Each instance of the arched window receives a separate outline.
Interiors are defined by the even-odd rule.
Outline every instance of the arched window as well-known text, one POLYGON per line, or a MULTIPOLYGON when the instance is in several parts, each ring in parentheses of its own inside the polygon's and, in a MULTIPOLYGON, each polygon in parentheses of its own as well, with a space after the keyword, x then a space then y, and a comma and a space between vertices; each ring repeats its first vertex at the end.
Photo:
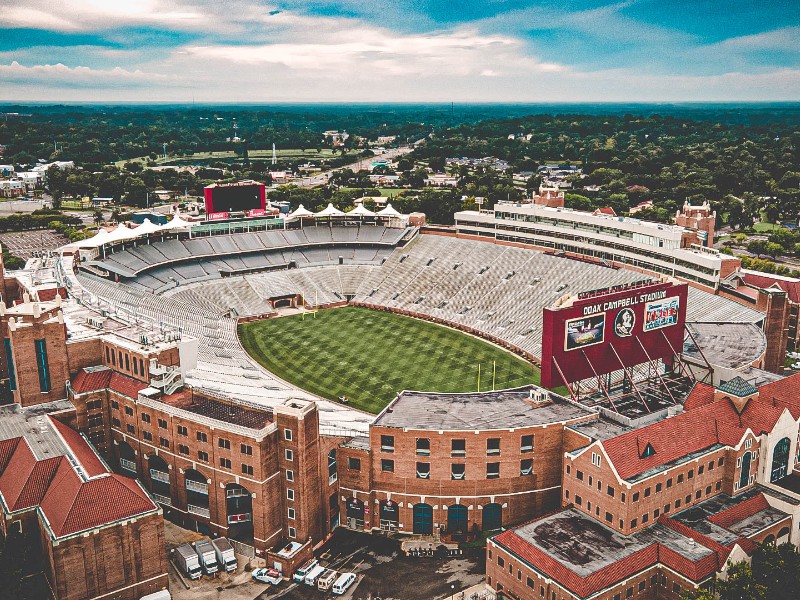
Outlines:
POLYGON ((455 504, 448 507, 447 531, 451 534, 463 534, 468 532, 468 511, 467 507, 459 504, 455 504))
POLYGON ((483 506, 482 517, 482 531, 490 531, 498 529, 502 526, 502 506, 498 503, 491 503, 483 506))
POLYGON ((433 510, 431 506, 427 504, 422 503, 414 505, 413 510, 413 534, 431 535, 433 531, 433 510))
POLYGON ((739 483, 738 488, 741 489, 745 487, 749 484, 750 471, 751 463, 751 452, 748 451, 744 453, 741 459, 741 467, 739 483))
POLYGON ((771 472, 770 481, 774 482, 781 479, 787 475, 790 449, 790 441, 788 437, 786 437, 777 442, 774 448, 771 472))

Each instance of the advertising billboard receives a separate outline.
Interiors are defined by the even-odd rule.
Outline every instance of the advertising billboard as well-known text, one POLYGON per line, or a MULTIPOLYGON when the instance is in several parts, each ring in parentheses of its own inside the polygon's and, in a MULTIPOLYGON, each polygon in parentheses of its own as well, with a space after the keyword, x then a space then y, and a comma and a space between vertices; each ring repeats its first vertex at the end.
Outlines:
POLYGON ((207 213, 220 212, 244 212, 256 209, 264 210, 266 206, 265 185, 254 181, 244 181, 230 184, 213 184, 204 188, 205 209, 207 213))
POLYGON ((682 349, 688 284, 656 283, 639 283, 628 288, 581 294, 561 307, 545 308, 543 312, 542 359, 542 386, 554 387, 590 378, 658 359, 669 359, 682 349))

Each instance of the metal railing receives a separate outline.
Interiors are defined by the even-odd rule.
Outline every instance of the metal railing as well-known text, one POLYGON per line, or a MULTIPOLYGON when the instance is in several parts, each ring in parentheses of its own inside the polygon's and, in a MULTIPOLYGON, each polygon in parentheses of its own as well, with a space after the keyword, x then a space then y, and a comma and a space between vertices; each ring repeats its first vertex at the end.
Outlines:
POLYGON ((150 476, 152 480, 154 480, 166 483, 170 483, 169 473, 165 472, 155 469, 150 469, 150 476))
POLYGON ((191 480, 186 480, 186 487, 187 491, 191 491, 196 492, 202 494, 208 495, 208 484, 204 482, 199 482, 191 480))
POLYGON ((209 508, 197 506, 196 505, 188 504, 187 507, 188 512, 193 514, 207 518, 210 518, 210 512, 209 508))
POLYGON ((127 459, 119 458, 120 467, 131 472, 136 473, 137 471, 137 466, 136 462, 127 459))
POLYGON ((159 494, 153 493, 152 495, 156 502, 163 505, 172 506, 172 501, 170 497, 164 496, 159 494))

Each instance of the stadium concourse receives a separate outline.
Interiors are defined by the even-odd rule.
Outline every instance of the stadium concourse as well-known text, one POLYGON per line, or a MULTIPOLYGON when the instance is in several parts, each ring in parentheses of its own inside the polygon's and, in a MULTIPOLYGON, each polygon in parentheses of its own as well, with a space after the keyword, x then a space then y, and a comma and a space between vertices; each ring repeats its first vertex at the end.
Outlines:
MULTIPOLYGON (((415 229, 363 225, 354 227, 323 224, 292 230, 276 230, 150 242, 125 248, 84 263, 72 280, 94 302, 107 303, 112 310, 168 324, 199 340, 198 366, 186 375, 188 384, 271 406, 293 395, 311 397, 264 370, 244 351, 235 334, 238 319, 276 315, 280 306, 303 306, 307 309, 353 303, 430 318, 468 331, 511 349, 535 363, 541 355, 542 309, 567 294, 637 282, 648 278, 639 272, 554 255, 536 250, 440 235, 419 234, 415 229)), ((742 352, 737 357, 727 357, 726 367, 746 369, 758 364, 764 349, 763 312, 697 287, 690 287, 686 322, 699 327, 703 324, 726 324, 728 333, 738 336, 742 352)), ((371 418, 338 403, 321 402, 321 423, 365 432, 371 418)), ((731 353, 725 340, 714 346, 714 336, 704 336, 710 345, 701 349, 712 356, 731 353)))

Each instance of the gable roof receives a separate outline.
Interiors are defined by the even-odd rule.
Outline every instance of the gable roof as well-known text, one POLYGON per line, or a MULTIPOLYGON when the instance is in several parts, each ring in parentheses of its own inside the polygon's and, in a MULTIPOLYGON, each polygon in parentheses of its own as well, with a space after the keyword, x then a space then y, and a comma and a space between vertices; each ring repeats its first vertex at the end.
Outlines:
POLYGON ((761 289, 779 288, 787 292, 790 300, 795 303, 800 303, 800 280, 788 278, 772 276, 768 274, 755 273, 748 271, 743 271, 744 279, 745 283, 761 289))
POLYGON ((66 444, 74 457, 83 469, 87 477, 95 477, 107 472, 106 466, 85 439, 78 432, 50 416, 50 419, 54 427, 66 444))
POLYGON ((45 493, 63 457, 52 457, 41 461, 37 461, 27 442, 18 443, 0 478, 0 492, 9 511, 14 512, 34 507, 38 505, 45 493))
POLYGON ((84 369, 78 372, 73 379, 70 384, 76 393, 80 394, 105 389, 109 389, 125 396, 136 399, 140 390, 146 389, 149 385, 145 383, 124 375, 105 367, 99 368, 84 369))
POLYGON ((740 397, 744 397, 758 393, 758 388, 749 383, 740 376, 737 376, 719 386, 719 391, 740 397))

